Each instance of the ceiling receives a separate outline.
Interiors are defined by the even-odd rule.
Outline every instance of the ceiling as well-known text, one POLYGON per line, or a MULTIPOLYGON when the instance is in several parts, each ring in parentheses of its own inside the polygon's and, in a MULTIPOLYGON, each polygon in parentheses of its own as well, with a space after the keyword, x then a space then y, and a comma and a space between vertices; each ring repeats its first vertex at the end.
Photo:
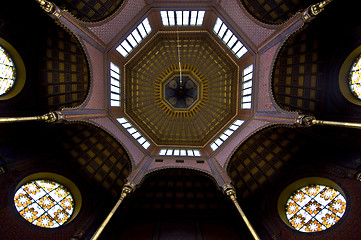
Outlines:
MULTIPOLYGON (((282 239, 302 239, 278 220, 276 211, 272 210, 279 192, 294 180, 307 176, 319 175, 336 181, 347 190, 356 192, 360 189, 353 181, 354 174, 360 170, 360 130, 317 126, 307 128, 295 127, 294 120, 300 115, 309 114, 321 119, 355 122, 360 120, 360 106, 349 103, 338 90, 339 70, 344 60, 361 42, 360 24, 355 10, 338 1, 334 1, 319 15, 309 23, 300 22, 297 14, 316 1, 207 1, 188 2, 178 1, 86 1, 53 1, 65 10, 56 22, 41 10, 36 1, 27 3, 16 12, 3 9, 16 9, 17 1, 6 3, 8 7, 0 10, 0 37, 8 40, 21 54, 26 67, 27 79, 23 90, 15 98, 0 102, 1 116, 33 116, 56 110, 62 111, 64 121, 56 124, 24 123, 1 125, 0 162, 7 172, 2 179, 2 196, 8 195, 23 176, 36 171, 53 171, 64 175, 78 183, 82 192, 88 198, 83 207, 90 211, 79 215, 84 229, 93 229, 99 226, 98 222, 86 222, 94 216, 106 217, 126 180, 134 181, 139 187, 131 209, 140 214, 147 207, 149 220, 157 210, 166 215, 169 209, 178 213, 185 202, 194 203, 197 208, 204 203, 206 209, 223 209, 223 204, 215 183, 231 182, 235 187, 242 206, 252 222, 265 239, 274 237, 270 232, 282 239), (179 74, 177 32, 183 72, 198 80, 201 90, 199 103, 186 110, 173 110, 162 98, 162 86, 172 74, 179 74), (206 10, 203 26, 196 29, 192 27, 166 27, 162 25, 159 10, 206 10), (212 30, 218 16, 246 46, 249 52, 239 60, 212 30), (125 58, 114 49, 147 17, 152 27, 152 33, 125 58), (254 63, 254 72, 251 109, 240 109, 242 69, 254 63), (109 62, 117 64, 121 70, 121 107, 110 107, 109 62), (145 150, 116 119, 126 117, 152 145, 145 150), (209 145, 220 136, 235 119, 245 120, 243 124, 214 152, 209 145), (158 153, 163 149, 199 149, 202 156, 163 156, 158 153), (194 186, 190 187, 187 179, 200 185, 205 197, 190 198, 194 186), (180 195, 176 190, 177 178, 183 187, 180 195), (170 179, 169 188, 164 185, 164 179, 170 179), (150 199, 148 206, 141 200, 146 197, 150 199)), ((361 209, 356 203, 349 212, 349 217, 337 230, 357 235, 357 229, 347 229, 361 209)), ((6 225, 13 226, 15 220, 10 208, 0 209, 6 225)), ((71 225, 63 231, 68 237, 76 231, 76 227, 71 225)), ((325 233, 324 239, 333 239, 332 232, 325 233)), ((349 198, 355 204, 358 196, 349 194, 349 198)), ((26 237, 26 226, 18 234, 26 237)), ((110 230, 104 234, 116 238, 110 230)), ((8 204, 4 196, 0 202, 8 204)))

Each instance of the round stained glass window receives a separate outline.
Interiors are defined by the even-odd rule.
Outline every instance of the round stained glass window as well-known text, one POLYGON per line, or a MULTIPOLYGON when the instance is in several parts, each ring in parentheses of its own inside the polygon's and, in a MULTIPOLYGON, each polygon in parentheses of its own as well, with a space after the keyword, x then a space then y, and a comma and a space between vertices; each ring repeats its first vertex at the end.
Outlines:
POLYGON ((297 230, 303 232, 313 232, 322 231, 332 226, 341 219, 345 212, 346 206, 346 201, 343 195, 338 191, 330 187, 322 185, 308 185, 297 190, 290 196, 286 204, 286 216, 291 225, 297 230))
POLYGON ((361 100, 361 55, 360 55, 353 64, 350 71, 349 82, 349 86, 351 91, 357 98, 361 100))
POLYGON ((16 75, 15 68, 13 61, 9 55, 5 50, 5 49, 0 46, 0 96, 10 91, 14 84, 16 75))
POLYGON ((47 228, 55 228, 61 226, 69 220, 74 210, 74 201, 72 196, 66 188, 58 183, 50 180, 35 180, 22 185, 16 192, 14 198, 15 207, 22 217, 31 223, 37 226, 47 228))

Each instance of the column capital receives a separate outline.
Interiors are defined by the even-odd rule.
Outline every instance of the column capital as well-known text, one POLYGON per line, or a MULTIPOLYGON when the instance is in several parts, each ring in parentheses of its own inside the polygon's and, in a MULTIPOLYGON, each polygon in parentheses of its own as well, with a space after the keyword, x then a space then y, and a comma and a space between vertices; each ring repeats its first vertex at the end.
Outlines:
POLYGON ((46 0, 36 0, 40 5, 40 6, 43 10, 49 14, 53 14, 55 12, 56 8, 55 4, 52 3, 46 0))
POLYGON ((310 21, 317 15, 324 10, 325 6, 329 4, 333 0, 327 0, 320 2, 313 5, 312 5, 306 9, 303 13, 303 17, 304 21, 310 21))
POLYGON ((314 124, 314 120, 315 120, 317 119, 313 116, 307 115, 302 115, 298 116, 295 120, 295 124, 299 126, 308 127, 313 126, 314 124))

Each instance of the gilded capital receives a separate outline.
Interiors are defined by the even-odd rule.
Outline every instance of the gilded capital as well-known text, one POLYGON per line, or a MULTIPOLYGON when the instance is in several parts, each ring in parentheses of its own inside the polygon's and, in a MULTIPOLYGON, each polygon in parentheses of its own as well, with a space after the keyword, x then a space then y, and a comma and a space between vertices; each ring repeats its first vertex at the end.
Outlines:
POLYGON ((319 3, 312 5, 306 9, 303 13, 303 19, 306 21, 310 21, 317 15, 324 10, 325 6, 329 4, 332 0, 326 0, 319 3))
POLYGON ((132 193, 134 189, 134 185, 128 182, 123 186, 122 192, 120 198, 123 199, 129 195, 131 193, 132 193))
POLYGON ((230 199, 235 200, 236 198, 236 192, 234 188, 231 184, 224 184, 222 187, 224 192, 230 199))
POLYGON ((52 13, 55 11, 55 5, 52 3, 46 0, 36 0, 40 5, 41 8, 46 12, 51 14, 52 13))
POLYGON ((56 122, 59 118, 58 114, 56 113, 58 112, 51 112, 49 113, 48 113, 44 115, 41 117, 43 121, 44 120, 46 122, 51 123, 56 122))
POLYGON ((297 118, 295 121, 296 124, 300 126, 309 127, 313 125, 314 125, 314 121, 316 120, 315 117, 312 116, 308 116, 302 115, 298 117, 297 118))

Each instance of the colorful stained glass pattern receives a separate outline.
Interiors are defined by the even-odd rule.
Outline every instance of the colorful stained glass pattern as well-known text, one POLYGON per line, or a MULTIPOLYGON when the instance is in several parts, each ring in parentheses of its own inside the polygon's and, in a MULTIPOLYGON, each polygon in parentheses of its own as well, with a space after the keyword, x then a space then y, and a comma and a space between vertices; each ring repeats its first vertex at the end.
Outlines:
POLYGON ((35 180, 20 187, 15 194, 14 199, 15 207, 22 217, 31 223, 37 226, 47 228, 55 228, 61 226, 70 219, 74 209, 74 202, 71 194, 65 187, 53 181, 47 180, 35 180))
POLYGON ((361 100, 361 54, 356 60, 353 65, 350 72, 349 82, 349 86, 351 91, 355 96, 361 100))
POLYGON ((15 69, 14 64, 8 53, 0 46, 0 96, 6 93, 11 89, 15 82, 15 69))
POLYGON ((286 216, 293 227, 297 230, 303 232, 315 232, 322 231, 334 225, 342 217, 345 212, 346 206, 346 200, 342 194, 333 188, 322 185, 308 185, 296 191, 291 195, 286 204, 286 216))

